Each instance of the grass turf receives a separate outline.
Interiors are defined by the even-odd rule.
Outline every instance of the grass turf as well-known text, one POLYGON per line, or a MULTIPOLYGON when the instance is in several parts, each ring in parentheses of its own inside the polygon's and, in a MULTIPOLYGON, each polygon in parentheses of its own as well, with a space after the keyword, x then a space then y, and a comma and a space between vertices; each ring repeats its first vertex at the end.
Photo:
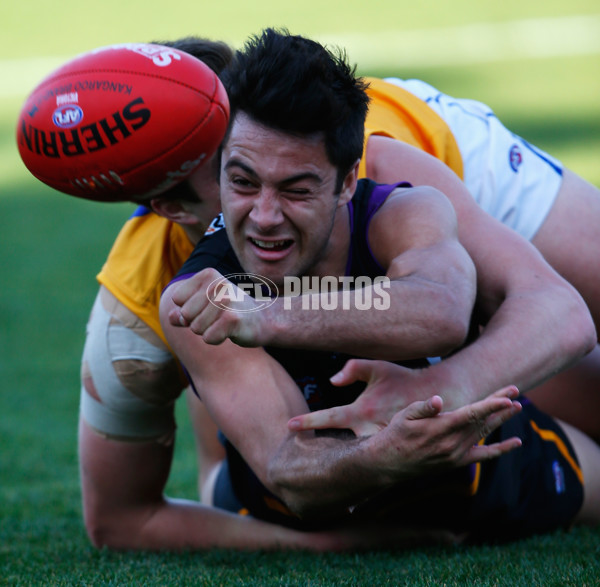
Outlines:
MULTIPOLYGON (((76 451, 76 426, 78 402, 78 366, 84 334, 83 327, 96 290, 94 275, 105 256, 114 234, 131 209, 130 205, 104 206, 58 196, 40 185, 23 197, 23 188, 17 185, 0 200, 2 225, 3 286, 0 292, 1 345, 0 444, 3 453, 0 474, 0 584, 23 585, 70 585, 91 584, 124 585, 389 585, 408 583, 416 585, 596 585, 600 574, 600 530, 578 529, 500 546, 419 549, 404 553, 384 552, 363 554, 249 553, 214 551, 203 553, 117 553, 92 549, 82 525, 76 451)), ((196 478, 194 449, 183 403, 177 407, 180 425, 174 468, 168 488, 169 494, 194 499, 196 478)))

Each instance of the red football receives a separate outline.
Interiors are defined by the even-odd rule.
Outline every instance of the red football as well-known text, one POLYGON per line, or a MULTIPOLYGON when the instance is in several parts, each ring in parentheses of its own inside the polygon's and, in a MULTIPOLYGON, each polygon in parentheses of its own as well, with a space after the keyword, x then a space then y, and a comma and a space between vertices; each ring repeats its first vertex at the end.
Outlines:
POLYGON ((71 195, 98 201, 118 201, 143 198, 161 193, 187 176, 215 152, 225 133, 229 116, 229 105, 226 93, 216 74, 201 61, 182 51, 158 45, 137 43, 103 47, 76 57, 45 78, 26 99, 18 119, 17 140, 20 155, 30 172, 47 185, 71 195))

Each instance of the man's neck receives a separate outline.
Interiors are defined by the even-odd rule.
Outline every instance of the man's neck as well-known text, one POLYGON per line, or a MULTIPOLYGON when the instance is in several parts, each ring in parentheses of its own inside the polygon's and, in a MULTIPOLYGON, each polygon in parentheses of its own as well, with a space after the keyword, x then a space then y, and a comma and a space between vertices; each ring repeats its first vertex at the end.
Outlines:
POLYGON ((322 260, 310 271, 310 275, 321 277, 330 276, 339 277, 345 275, 350 249, 351 232, 349 207, 347 205, 338 209, 334 221, 326 252, 322 260))

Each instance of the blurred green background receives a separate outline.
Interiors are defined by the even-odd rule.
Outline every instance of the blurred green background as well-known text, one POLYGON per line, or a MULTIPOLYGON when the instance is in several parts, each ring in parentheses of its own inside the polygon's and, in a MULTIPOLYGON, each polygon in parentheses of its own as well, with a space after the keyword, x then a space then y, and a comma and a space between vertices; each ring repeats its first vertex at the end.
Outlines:
MULTIPOLYGON (((528 2, 513 0, 396 1, 309 0, 299 3, 257 0, 212 3, 177 0, 160 3, 136 0, 84 3, 71 0, 7 0, 0 8, 0 583, 45 584, 110 583, 179 584, 177 577, 205 578, 206 584, 225 584, 230 568, 238 568, 242 579, 263 566, 266 570, 256 584, 306 584, 316 582, 339 584, 378 584, 374 577, 396 584, 412 578, 412 572, 453 585, 454 577, 477 578, 477 585, 492 584, 527 584, 592 584, 599 574, 600 533, 577 531, 566 540, 559 534, 505 549, 477 549, 424 556, 418 552, 403 559, 328 557, 323 566, 314 558, 212 558, 200 569, 197 560, 183 557, 137 558, 138 572, 128 555, 96 554, 86 540, 81 518, 76 442, 80 358, 86 321, 97 287, 94 279, 119 228, 134 208, 130 204, 106 205, 69 198, 46 187, 29 174, 19 159, 13 135, 20 104, 42 77, 73 55, 106 44, 167 39, 193 34, 225 40, 236 46, 265 26, 286 26, 293 32, 345 47, 362 74, 421 78, 449 94, 481 100, 489 104, 510 129, 558 158, 600 187, 600 6, 596 0, 528 2), (289 565, 295 565, 296 576, 289 576, 289 565)), ((173 472, 168 487, 171 496, 196 497, 196 471, 193 447, 183 405, 178 405, 180 428, 173 472)))

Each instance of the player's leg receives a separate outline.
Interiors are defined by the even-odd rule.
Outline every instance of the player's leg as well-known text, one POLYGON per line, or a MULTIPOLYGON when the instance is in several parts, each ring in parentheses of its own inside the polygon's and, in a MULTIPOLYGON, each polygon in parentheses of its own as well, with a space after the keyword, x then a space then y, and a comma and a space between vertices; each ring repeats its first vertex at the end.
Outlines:
POLYGON ((560 422, 561 427, 569 439, 574 449, 577 456, 584 480, 584 499, 582 507, 575 519, 575 523, 581 524, 600 525, 600 446, 580 431, 564 422, 560 422))
POLYGON ((600 347, 598 346, 577 364, 554 377, 543 384, 527 392, 527 397, 533 401, 540 409, 554 417, 570 423, 599 443, 600 441, 600 347))

